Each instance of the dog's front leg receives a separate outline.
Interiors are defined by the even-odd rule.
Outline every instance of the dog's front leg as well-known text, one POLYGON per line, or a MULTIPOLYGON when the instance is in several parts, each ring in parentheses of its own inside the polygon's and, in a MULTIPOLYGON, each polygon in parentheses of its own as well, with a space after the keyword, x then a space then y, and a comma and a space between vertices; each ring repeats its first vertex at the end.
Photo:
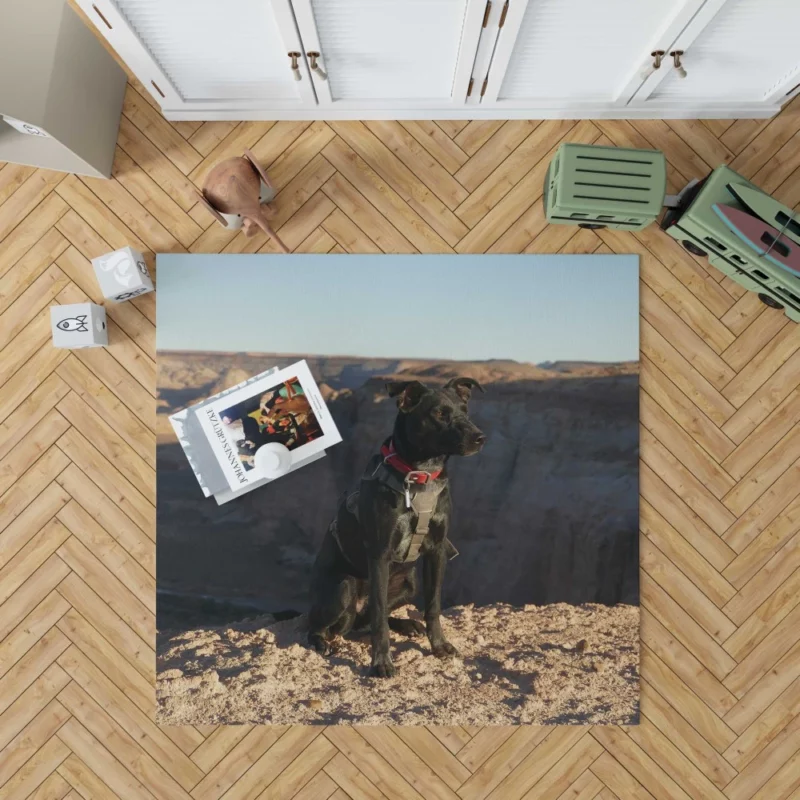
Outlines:
POLYGON ((423 574, 425 605, 425 619, 427 631, 433 654, 440 658, 459 655, 457 649, 447 641, 442 630, 440 618, 441 610, 441 592, 446 562, 446 555, 443 541, 423 555, 423 574))
POLYGON ((395 668, 392 661, 389 649, 388 600, 389 564, 388 556, 375 557, 369 557, 369 575, 370 597, 369 601, 372 642, 372 660, 370 672, 371 676, 386 678, 395 676, 395 668))

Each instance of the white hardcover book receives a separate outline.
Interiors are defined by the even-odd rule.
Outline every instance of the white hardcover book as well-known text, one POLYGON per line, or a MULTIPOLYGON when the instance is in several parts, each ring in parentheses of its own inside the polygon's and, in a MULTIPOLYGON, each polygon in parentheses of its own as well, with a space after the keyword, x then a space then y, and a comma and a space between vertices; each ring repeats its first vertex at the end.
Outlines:
POLYGON ((244 493, 277 479, 259 476, 252 468, 257 445, 269 440, 289 442, 292 457, 291 472, 324 456, 324 446, 338 442, 341 438, 306 364, 303 360, 282 371, 275 367, 169 416, 172 426, 205 496, 214 496, 218 504, 226 503, 244 493), (223 434, 235 447, 241 470, 247 474, 247 480, 232 486, 220 460, 219 445, 208 437, 208 429, 201 420, 213 405, 218 409, 209 416, 216 417, 221 412, 229 422, 223 424, 223 434), (298 400, 290 404, 278 403, 282 408, 273 410, 276 403, 254 403, 252 397, 260 400, 268 392, 296 396, 305 395, 305 386, 309 391, 307 398, 314 420, 309 419, 309 411, 298 400), (317 427, 321 421, 328 435, 325 442, 320 442, 317 427), (287 379, 290 385, 294 377, 301 391, 286 387, 287 379), (246 439, 244 429, 246 425, 252 439, 246 439), (285 416, 290 421, 275 425, 285 416))
POLYGON ((342 440, 306 362, 303 360, 249 382, 234 391, 212 399, 194 412, 209 442, 211 451, 227 482, 229 489, 235 492, 263 479, 255 466, 255 453, 263 444, 276 443, 283 445, 290 453, 292 470, 308 459, 342 440))

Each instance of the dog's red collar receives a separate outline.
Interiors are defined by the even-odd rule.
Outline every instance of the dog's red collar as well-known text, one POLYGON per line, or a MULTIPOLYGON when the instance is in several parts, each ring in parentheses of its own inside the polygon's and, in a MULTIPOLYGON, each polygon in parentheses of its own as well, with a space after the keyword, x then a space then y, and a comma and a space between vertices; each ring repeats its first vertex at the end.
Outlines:
POLYGON ((390 440, 381 447, 381 454, 384 460, 384 463, 389 465, 399 472, 407 477, 408 482, 418 484, 425 484, 430 480, 435 480, 440 476, 443 470, 441 469, 431 472, 421 471, 415 469, 401 458, 395 451, 393 440, 390 440))

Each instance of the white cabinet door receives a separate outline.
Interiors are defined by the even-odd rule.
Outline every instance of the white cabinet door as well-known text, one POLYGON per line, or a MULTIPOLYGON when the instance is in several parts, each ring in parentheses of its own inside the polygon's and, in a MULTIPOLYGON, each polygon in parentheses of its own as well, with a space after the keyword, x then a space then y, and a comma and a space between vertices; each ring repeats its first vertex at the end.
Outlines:
POLYGON ((680 59, 687 76, 682 78, 670 61, 643 85, 633 100, 632 105, 644 104, 695 109, 709 116, 715 105, 728 106, 741 103, 753 105, 783 103, 800 90, 800 0, 708 0, 702 10, 686 29, 669 46, 669 51, 684 51, 680 59))
POLYGON ((488 75, 487 86, 481 104, 499 107, 557 110, 607 110, 613 106, 624 106, 642 84, 641 71, 652 59, 649 55, 665 41, 672 41, 702 4, 703 0, 537 0, 510 0, 505 24, 500 32, 488 75))
POLYGON ((292 4, 307 61, 312 57, 308 54, 319 53, 317 64, 327 77, 314 73, 312 77, 320 107, 356 109, 405 109, 444 108, 464 105, 487 0, 293 0, 292 4))
POLYGON ((316 100, 305 62, 300 57, 297 72, 291 69, 290 52, 302 52, 289 0, 116 0, 76 0, 81 7, 166 112, 197 113, 200 117, 229 109, 294 109, 316 106, 316 100))

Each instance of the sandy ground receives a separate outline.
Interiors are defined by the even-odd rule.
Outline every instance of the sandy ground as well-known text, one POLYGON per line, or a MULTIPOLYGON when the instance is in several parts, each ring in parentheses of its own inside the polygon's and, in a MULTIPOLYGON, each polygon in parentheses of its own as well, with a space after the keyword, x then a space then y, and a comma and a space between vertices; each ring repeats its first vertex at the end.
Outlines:
MULTIPOLYGON (((306 645, 306 620, 304 616, 276 623, 266 616, 228 626, 162 635, 159 644, 157 697, 159 724, 416 724, 456 725, 634 723, 638 721, 639 608, 631 606, 565 605, 515 607, 497 603, 486 607, 460 606, 443 612, 445 636, 459 649, 462 657, 439 660, 431 655, 427 639, 408 639, 392 633, 391 650, 398 674, 392 679, 367 678, 370 653, 368 634, 357 634, 342 642, 334 657, 322 657, 306 645)), ((393 614, 420 618, 418 611, 409 605, 393 614)))

